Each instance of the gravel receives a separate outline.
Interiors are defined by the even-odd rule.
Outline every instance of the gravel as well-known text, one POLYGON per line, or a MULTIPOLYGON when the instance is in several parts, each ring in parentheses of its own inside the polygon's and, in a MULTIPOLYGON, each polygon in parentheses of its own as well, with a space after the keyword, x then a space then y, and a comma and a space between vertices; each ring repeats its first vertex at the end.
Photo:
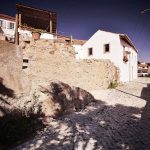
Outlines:
POLYGON ((97 101, 92 103, 83 110, 69 115, 66 115, 56 120, 48 118, 45 121, 47 125, 45 129, 41 132, 37 134, 34 138, 14 149, 25 150, 43 149, 68 150, 107 150, 111 149, 116 150, 128 150, 132 149, 139 150, 149 150, 150 148, 150 106, 149 102, 150 98, 150 78, 140 78, 132 82, 127 83, 116 88, 117 89, 100 90, 90 91, 96 97, 97 101))

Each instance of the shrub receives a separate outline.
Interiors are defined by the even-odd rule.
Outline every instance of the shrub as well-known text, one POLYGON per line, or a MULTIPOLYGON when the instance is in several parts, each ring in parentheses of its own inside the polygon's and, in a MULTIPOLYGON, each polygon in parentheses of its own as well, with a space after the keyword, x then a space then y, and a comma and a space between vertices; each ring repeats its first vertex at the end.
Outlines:
POLYGON ((118 86, 118 82, 116 81, 112 81, 109 85, 109 87, 107 88, 113 89, 117 87, 118 86))

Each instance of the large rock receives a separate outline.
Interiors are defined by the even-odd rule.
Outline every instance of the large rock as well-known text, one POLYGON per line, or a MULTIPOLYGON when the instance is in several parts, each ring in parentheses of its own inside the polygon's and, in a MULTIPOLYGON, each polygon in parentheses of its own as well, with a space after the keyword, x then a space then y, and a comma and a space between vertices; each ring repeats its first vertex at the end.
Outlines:
POLYGON ((42 100, 42 105, 41 103, 42 109, 42 113, 46 116, 58 117, 59 116, 64 114, 68 114, 77 111, 81 111, 79 110, 86 108, 84 107, 95 100, 93 96, 88 92, 78 87, 72 87, 67 84, 64 83, 59 81, 55 81, 57 82, 52 82, 47 86, 39 88, 42 93, 40 96, 42 100))

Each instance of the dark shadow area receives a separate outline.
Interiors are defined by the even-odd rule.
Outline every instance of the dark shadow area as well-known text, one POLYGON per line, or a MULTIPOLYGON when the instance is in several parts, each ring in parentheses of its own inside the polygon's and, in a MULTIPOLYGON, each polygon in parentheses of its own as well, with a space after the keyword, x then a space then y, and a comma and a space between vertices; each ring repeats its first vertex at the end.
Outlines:
POLYGON ((0 117, 6 114, 7 112, 7 110, 10 106, 10 104, 8 100, 10 98, 15 98, 15 95, 13 90, 9 88, 6 87, 3 83, 3 78, 0 77, 0 117))
POLYGON ((5 98, 0 97, 0 102, 2 102, 6 104, 10 105, 9 101, 8 103, 7 100, 3 99, 5 98))
POLYGON ((0 150, 2 150, 11 149, 24 142, 27 140, 31 139, 30 138, 35 136, 37 132, 38 131, 42 130, 45 126, 43 123, 43 121, 39 119, 40 117, 41 116, 30 113, 27 114, 25 111, 21 110, 6 110, 6 108, 4 108, 0 107, 0 109, 3 109, 3 111, 8 112, 2 117, 0 117, 0 150))
POLYGON ((29 63, 29 60, 27 59, 23 59, 23 63, 29 63))
MULTIPOLYGON (((69 114, 74 112, 77 111, 77 112, 83 109, 91 102, 95 101, 95 100, 94 96, 87 91, 79 87, 70 86, 67 84, 60 81, 54 81, 56 82, 52 82, 46 87, 41 87, 40 91, 45 94, 48 95, 51 102, 49 103, 53 103, 53 108, 55 109, 55 113, 52 115, 48 115, 47 113, 47 116, 52 116, 56 118, 65 114, 69 114), (60 107, 57 107, 58 106, 60 107)), ((50 107, 52 107, 51 105, 50 107)), ((47 104, 48 106, 48 103, 47 104)))
POLYGON ((141 92, 141 96, 139 97, 130 93, 122 91, 123 93, 132 95, 147 101, 145 108, 140 108, 125 106, 120 104, 113 106, 108 105, 104 102, 100 100, 96 100, 96 101, 89 104, 85 109, 75 113, 61 117, 59 119, 52 121, 56 123, 50 123, 45 132, 32 141, 30 141, 30 145, 26 143, 25 148, 29 149, 34 147, 37 143, 40 149, 70 149, 68 150, 76 149, 80 149, 84 150, 89 149, 95 150, 99 149, 108 150, 150 150, 150 102, 149 104, 150 96, 150 86, 148 83, 147 87, 144 87, 141 92), (140 118, 141 114, 143 116, 140 118), (38 141, 42 141, 39 143, 38 141))
MULTIPOLYGON (((19 145, 21 146, 14 149, 51 149, 66 149, 70 150, 77 149, 87 150, 85 149, 96 150, 100 149, 107 150, 150 150, 150 88, 150 84, 147 84, 147 87, 144 87, 141 92, 141 96, 139 97, 131 93, 119 90, 119 91, 132 96, 146 100, 146 106, 143 108, 139 108, 117 104, 114 106, 108 105, 103 101, 99 100, 95 100, 89 103, 88 106, 80 108, 75 104, 76 111, 80 110, 81 111, 66 115, 58 118, 48 122, 46 129, 39 136, 37 135, 33 140, 29 140, 35 133, 43 128, 43 123, 39 121, 38 117, 31 114, 27 116, 19 112, 21 118, 17 118, 18 115, 14 112, 14 116, 4 118, 0 118, 0 128, 5 130, 0 131, 0 135, 1 145, 0 149, 6 149, 19 145), (19 144, 26 140, 27 140, 30 141, 22 145, 19 144), (8 124, 5 124, 5 120, 8 118, 8 124), (3 139, 3 135, 7 135, 5 139, 3 139), (15 121, 16 127, 13 126, 15 121), (14 129, 11 132, 10 129, 14 129), (6 141, 12 142, 10 143, 6 141)), ((60 95, 59 99, 63 100, 66 99, 65 92, 67 93, 73 94, 74 100, 78 101, 85 91, 80 91, 78 87, 73 93, 72 90, 66 84, 62 84, 59 87, 57 84, 53 84, 52 92, 55 96, 60 95), (65 88, 64 92, 61 91, 65 88)), ((91 95, 86 94, 87 99, 87 95, 91 100, 91 95)), ((65 101, 61 101, 66 107, 65 101)))
POLYGON ((147 150, 148 149, 150 149, 150 84, 147 84, 147 87, 144 87, 141 92, 141 98, 145 100, 146 100, 146 104, 141 115, 140 128, 141 126, 141 134, 139 135, 140 137, 141 138, 145 141, 143 142, 145 146, 144 148, 147 150))
POLYGON ((16 99, 14 91, 11 89, 6 87, 3 83, 3 79, 1 77, 0 80, 0 150, 4 150, 13 148, 18 145, 22 143, 35 135, 37 131, 38 131, 42 130, 45 126, 42 121, 42 120, 38 119, 42 116, 39 112, 39 114, 34 114, 32 111, 30 112, 26 110, 21 110, 14 108, 11 104, 9 100, 16 99))
POLYGON ((150 100, 150 84, 147 84, 147 87, 144 87, 141 92, 141 98, 147 101, 148 104, 150 100))
POLYGON ((27 69, 29 67, 27 66, 22 66, 22 69, 27 69))
MULTIPOLYGON (((137 143, 136 138, 137 140, 136 134, 140 128, 139 123, 139 119, 135 116, 141 114, 142 109, 132 107, 128 107, 121 105, 116 105, 115 107, 111 106, 107 106, 104 102, 98 100, 90 104, 86 109, 78 113, 67 115, 56 120, 57 124, 55 126, 50 124, 46 132, 34 140, 30 144, 37 145, 39 140, 43 141, 39 145, 39 149, 70 149, 68 150, 77 149, 83 149, 81 150, 91 149, 95 150, 100 149, 108 150, 112 149, 114 150, 129 149, 134 149, 134 147, 137 143), (88 108, 91 108, 91 110, 87 109, 88 108)), ((29 143, 25 145, 27 149, 32 147, 29 143)))
POLYGON ((135 133, 135 135, 137 143, 132 146, 132 149, 140 149, 149 150, 150 148, 150 84, 138 82, 139 83, 143 84, 147 84, 147 87, 143 87, 141 93, 140 97, 133 94, 117 89, 116 90, 126 94, 129 95, 139 98, 140 98, 146 101, 146 104, 141 114, 141 120, 139 120, 138 132, 135 133))
POLYGON ((3 34, 4 33, 1 27, 0 28, 0 34, 3 34))
POLYGON ((6 87, 3 83, 3 78, 0 77, 0 94, 4 96, 12 97, 12 99, 15 95, 14 96, 14 91, 13 90, 6 87))

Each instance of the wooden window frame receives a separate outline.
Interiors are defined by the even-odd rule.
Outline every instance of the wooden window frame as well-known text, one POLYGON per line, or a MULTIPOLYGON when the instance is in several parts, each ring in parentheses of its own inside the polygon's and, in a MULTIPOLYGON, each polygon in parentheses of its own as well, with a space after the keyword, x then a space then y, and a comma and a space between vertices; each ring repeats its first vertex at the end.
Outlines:
POLYGON ((14 30, 15 26, 16 25, 12 22, 9 22, 9 29, 14 30), (12 29, 12 27, 13 27, 13 28, 12 29))

